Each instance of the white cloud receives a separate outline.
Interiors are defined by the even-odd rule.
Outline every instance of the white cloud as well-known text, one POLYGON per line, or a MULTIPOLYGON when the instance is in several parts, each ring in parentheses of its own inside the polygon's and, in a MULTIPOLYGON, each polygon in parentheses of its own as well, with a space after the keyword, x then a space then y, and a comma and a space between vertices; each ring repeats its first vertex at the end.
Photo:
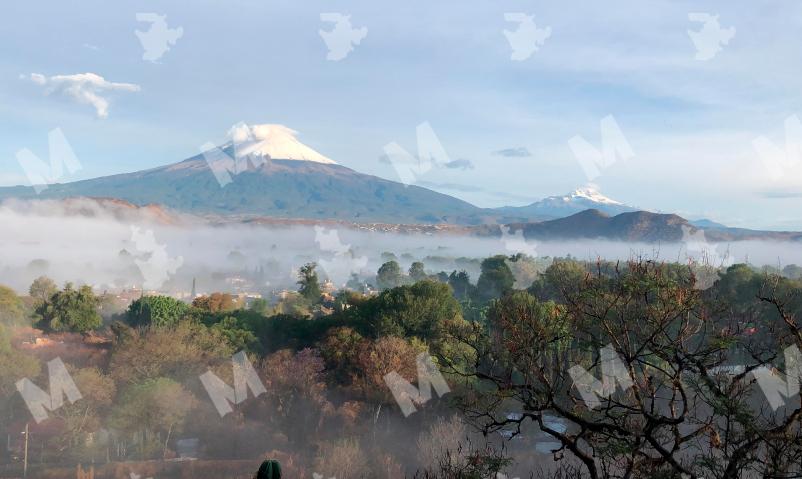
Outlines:
POLYGON ((30 76, 31 81, 39 85, 43 85, 46 84, 46 78, 43 74, 32 73, 30 76))
POLYGON ((23 74, 20 78, 27 79, 38 85, 46 86, 45 94, 60 93, 72 98, 80 103, 93 105, 99 118, 108 118, 109 101, 102 93, 112 91, 121 91, 136 92, 140 90, 140 86, 135 84, 111 82, 101 76, 94 73, 87 73, 68 75, 58 75, 47 77, 39 73, 32 73, 26 78, 23 74))

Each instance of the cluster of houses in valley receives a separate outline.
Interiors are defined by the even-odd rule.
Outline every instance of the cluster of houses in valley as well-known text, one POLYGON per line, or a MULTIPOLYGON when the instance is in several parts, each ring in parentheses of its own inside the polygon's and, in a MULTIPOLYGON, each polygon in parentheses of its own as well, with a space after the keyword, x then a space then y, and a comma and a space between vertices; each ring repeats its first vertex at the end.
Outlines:
MULTIPOLYGON (((236 302, 240 307, 249 308, 254 301, 264 299, 268 304, 273 305, 290 300, 299 293, 295 290, 286 288, 278 289, 265 289, 258 291, 258 286, 251 280, 242 276, 229 276, 223 279, 228 288, 212 291, 198 291, 194 279, 191 290, 168 291, 154 290, 148 290, 135 286, 114 290, 109 289, 98 293, 107 297, 111 303, 111 311, 106 311, 106 313, 122 312, 134 301, 144 296, 162 295, 171 297, 190 304, 196 298, 216 292, 226 293, 234 297, 236 302)), ((323 315, 330 314, 334 310, 326 306, 333 303, 337 292, 340 288, 329 280, 325 280, 320 284, 322 295, 321 302, 323 306, 316 311, 316 315, 323 315)), ((359 292, 369 295, 375 295, 379 292, 368 283, 360 284, 359 292)))

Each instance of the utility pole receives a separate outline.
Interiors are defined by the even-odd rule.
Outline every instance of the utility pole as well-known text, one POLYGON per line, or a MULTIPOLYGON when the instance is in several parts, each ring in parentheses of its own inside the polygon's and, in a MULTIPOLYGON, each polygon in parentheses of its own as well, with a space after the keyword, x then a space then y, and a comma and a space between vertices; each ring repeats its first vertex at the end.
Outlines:
POLYGON ((23 478, 27 478, 28 464, 28 456, 29 434, 29 424, 30 423, 26 422, 25 427, 24 436, 25 434, 24 451, 23 477, 23 478))

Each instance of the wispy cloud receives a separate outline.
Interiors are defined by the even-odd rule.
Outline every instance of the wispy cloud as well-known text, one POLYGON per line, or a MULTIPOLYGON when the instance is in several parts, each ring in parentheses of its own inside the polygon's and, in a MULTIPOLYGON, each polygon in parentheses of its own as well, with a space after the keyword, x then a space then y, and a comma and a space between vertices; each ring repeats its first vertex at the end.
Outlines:
POLYGON ((455 160, 444 163, 443 167, 444 166, 449 169, 460 169, 464 170, 473 169, 474 167, 473 163, 467 159, 461 158, 456 160, 455 160))
POLYGON ((479 186, 473 185, 467 185, 452 183, 442 183, 426 181, 418 181, 414 184, 427 188, 434 189, 444 189, 463 192, 480 192, 485 190, 479 186))
POLYGON ((132 83, 120 83, 108 81, 101 76, 94 73, 87 73, 67 75, 57 75, 49 77, 39 73, 32 73, 28 75, 21 75, 22 79, 29 80, 38 85, 46 87, 45 94, 59 93, 73 99, 80 103, 88 104, 94 107, 99 118, 108 118, 109 100, 102 95, 106 92, 119 91, 136 92, 140 90, 140 86, 132 83))
POLYGON ((785 190, 767 191, 762 191, 757 193, 762 197, 769 199, 781 199, 798 198, 802 198, 802 189, 798 190, 792 189, 783 189, 785 190))
POLYGON ((525 147, 515 147, 511 148, 507 148, 499 150, 493 152, 494 155, 506 157, 530 157, 531 155, 530 151, 525 147))
MULTIPOLYGON (((465 170, 474 169, 474 165, 472 161, 464 158, 460 158, 455 160, 446 162, 436 162, 432 161, 431 164, 436 167, 451 169, 458 169, 465 170)), ((378 157, 378 162, 385 164, 393 164, 389 156, 385 154, 383 154, 378 157)))

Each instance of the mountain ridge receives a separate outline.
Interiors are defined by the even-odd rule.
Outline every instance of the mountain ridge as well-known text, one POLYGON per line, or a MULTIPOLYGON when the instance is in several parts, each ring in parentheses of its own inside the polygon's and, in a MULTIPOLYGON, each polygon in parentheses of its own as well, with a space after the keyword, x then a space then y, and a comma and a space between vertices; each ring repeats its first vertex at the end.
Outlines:
POLYGON ((320 219, 273 217, 254 215, 218 215, 214 214, 196 215, 172 210, 157 204, 151 204, 140 206, 114 198, 71 197, 63 199, 7 199, 0 202, 0 208, 9 208, 21 214, 35 213, 40 215, 59 216, 109 217, 117 221, 128 223, 146 222, 179 227, 190 227, 204 224, 214 226, 240 225, 271 228, 324 226, 330 228, 343 228, 378 233, 473 236, 483 238, 503 238, 505 234, 517 235, 520 230, 525 239, 537 241, 586 240, 601 240, 652 243, 675 243, 685 241, 686 235, 694 237, 702 231, 704 240, 714 243, 749 240, 802 241, 802 233, 749 230, 740 228, 697 228, 691 222, 677 215, 638 211, 611 216, 598 210, 587 210, 568 217, 534 223, 486 224, 479 225, 358 222, 340 219, 320 219))
MULTIPOLYGON (((291 218, 330 219, 345 219, 357 221, 386 221, 413 223, 434 223, 481 224, 498 215, 491 210, 477 207, 459 199, 414 185, 407 186, 371 175, 362 174, 340 164, 266 158, 238 158, 230 174, 232 182, 224 186, 219 183, 207 159, 201 154, 180 162, 145 170, 65 183, 51 184, 38 195, 32 186, 0 187, 0 199, 13 198, 62 199, 72 197, 104 197, 121 199, 136 205, 154 203, 189 213, 250 214, 291 218)), ((237 158, 232 146, 223 150, 227 158, 237 158)))
POLYGON ((496 209, 507 214, 532 217, 541 217, 549 219, 562 218, 590 209, 595 209, 613 215, 626 212, 638 211, 639 209, 602 195, 596 186, 587 186, 578 189, 566 195, 558 196, 550 196, 524 206, 512 207, 502 207, 496 209))
MULTIPOLYGON (((71 198, 92 198, 126 202, 137 207, 157 205, 172 211, 203 217, 216 217, 218 222, 239 221, 268 224, 317 221, 333 221, 356 225, 374 225, 383 230, 416 231, 461 231, 469 234, 495 235, 500 229, 481 226, 507 224, 523 231, 527 238, 603 238, 644 241, 676 241, 682 238, 678 228, 707 231, 710 239, 724 241, 762 237, 798 239, 799 234, 788 232, 770 233, 730 227, 707 220, 689 221, 677 215, 644 211, 602 195, 593 184, 563 196, 551 196, 522 207, 482 208, 457 198, 416 185, 407 185, 357 171, 339 164, 296 140, 297 132, 282 125, 253 125, 237 124, 228 131, 229 141, 218 148, 207 144, 204 152, 179 162, 138 171, 70 182, 50 184, 38 193, 32 186, 0 187, 0 200, 67 200, 71 198)), ((116 205, 118 215, 128 215, 131 211, 116 205)), ((71 208, 93 208, 75 201, 71 208)))

